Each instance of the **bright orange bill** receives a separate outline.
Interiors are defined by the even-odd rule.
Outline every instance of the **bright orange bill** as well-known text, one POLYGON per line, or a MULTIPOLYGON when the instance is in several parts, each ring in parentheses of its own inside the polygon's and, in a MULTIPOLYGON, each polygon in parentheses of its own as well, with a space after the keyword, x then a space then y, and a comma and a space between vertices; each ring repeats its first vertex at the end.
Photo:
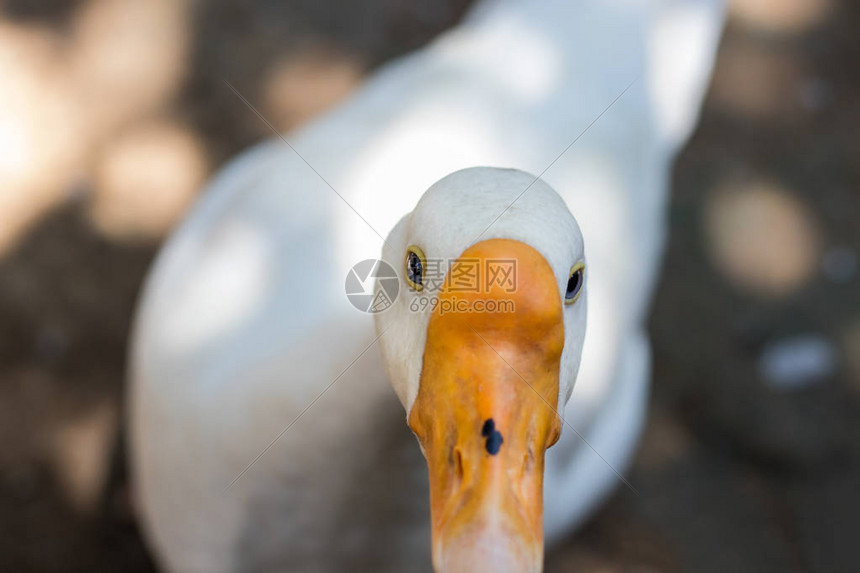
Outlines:
POLYGON ((558 439, 561 424, 557 414, 560 360, 564 342, 563 307, 555 276, 546 260, 534 248, 515 240, 493 239, 480 242, 467 249, 452 267, 429 322, 419 391, 409 416, 409 424, 422 443, 429 467, 434 566, 439 573, 540 572, 543 560, 542 491, 545 450, 558 439), (465 289, 460 264, 478 265, 478 289, 465 289), (515 274, 511 285, 510 266, 515 274))

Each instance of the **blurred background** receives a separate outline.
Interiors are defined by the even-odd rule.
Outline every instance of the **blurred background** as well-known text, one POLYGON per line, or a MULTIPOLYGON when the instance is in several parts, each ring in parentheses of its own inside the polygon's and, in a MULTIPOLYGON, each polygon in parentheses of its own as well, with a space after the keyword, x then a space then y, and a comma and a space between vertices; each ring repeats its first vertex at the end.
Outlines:
MULTIPOLYGON (((368 0, 353 1, 273 0, 0 0, 0 571, 28 573, 82 571, 151 572, 154 568, 137 533, 123 460, 123 401, 127 337, 136 298, 159 244, 181 218, 208 176, 237 151, 271 134, 222 82, 226 77, 281 130, 288 130, 345 98, 377 65, 420 46, 460 19, 470 1, 368 0)), ((669 245, 650 327, 656 357, 650 421, 630 477, 640 496, 622 487, 586 528, 548 555, 548 572, 860 572, 860 117, 860 3, 849 0, 731 0, 729 19, 700 125, 675 167, 669 245)))

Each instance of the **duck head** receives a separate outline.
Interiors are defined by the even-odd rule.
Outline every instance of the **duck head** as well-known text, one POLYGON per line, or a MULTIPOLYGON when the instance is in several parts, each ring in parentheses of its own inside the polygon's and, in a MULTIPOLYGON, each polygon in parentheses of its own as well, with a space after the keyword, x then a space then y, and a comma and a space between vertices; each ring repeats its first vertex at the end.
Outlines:
POLYGON ((522 171, 481 167, 462 170, 445 177, 427 190, 413 211, 400 220, 387 239, 382 258, 400 270, 400 294, 388 309, 375 315, 384 361, 391 381, 406 410, 408 424, 417 437, 429 468, 433 564, 438 573, 539 572, 543 561, 543 480, 545 451, 557 441, 563 426, 559 415, 571 394, 580 360, 586 324, 585 264, 581 231, 562 198, 544 182, 522 171))

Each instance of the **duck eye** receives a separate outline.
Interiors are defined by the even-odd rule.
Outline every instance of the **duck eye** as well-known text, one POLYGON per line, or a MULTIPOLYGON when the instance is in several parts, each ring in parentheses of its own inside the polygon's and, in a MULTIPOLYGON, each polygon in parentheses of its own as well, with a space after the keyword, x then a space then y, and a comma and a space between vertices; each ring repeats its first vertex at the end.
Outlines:
POLYGON ((407 281, 412 288, 417 291, 421 291, 424 286, 425 259, 424 254, 419 247, 413 245, 408 248, 405 261, 405 273, 407 281))
POLYGON ((572 304, 577 300, 581 292, 584 282, 584 263, 578 263, 571 268, 565 295, 565 304, 572 304))

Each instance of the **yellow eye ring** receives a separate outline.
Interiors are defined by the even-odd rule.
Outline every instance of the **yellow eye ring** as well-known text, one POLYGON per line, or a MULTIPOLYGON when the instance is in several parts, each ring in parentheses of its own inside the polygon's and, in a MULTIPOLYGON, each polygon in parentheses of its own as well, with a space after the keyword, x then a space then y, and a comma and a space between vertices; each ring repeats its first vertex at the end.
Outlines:
POLYGON ((565 304, 572 304, 576 302, 580 296, 584 285, 584 263, 580 262, 572 266, 570 270, 566 291, 564 297, 565 304))
POLYGON ((426 266, 426 258, 422 250, 417 245, 412 245, 407 248, 404 264, 405 268, 405 277, 406 281, 411 288, 416 291, 422 291, 424 287, 424 277, 426 266))

